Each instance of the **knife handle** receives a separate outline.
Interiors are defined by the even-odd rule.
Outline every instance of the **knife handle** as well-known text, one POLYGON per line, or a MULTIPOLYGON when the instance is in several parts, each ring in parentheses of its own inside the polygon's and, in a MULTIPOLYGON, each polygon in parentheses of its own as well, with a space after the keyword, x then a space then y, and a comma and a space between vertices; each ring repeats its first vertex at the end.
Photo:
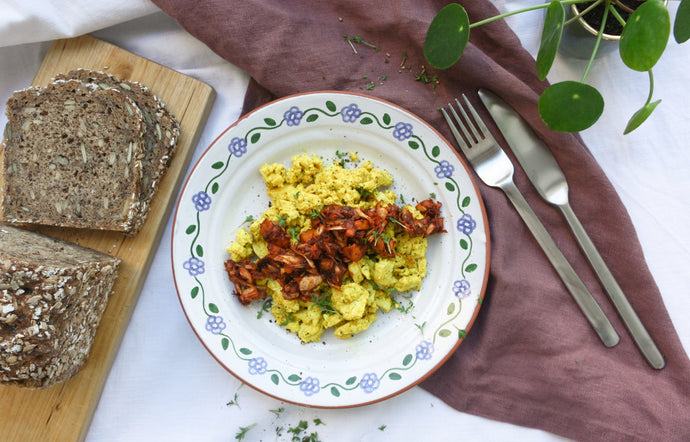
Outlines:
POLYGON ((656 369, 662 369, 665 365, 664 358, 634 310, 617 282, 569 204, 566 203, 558 206, 569 225, 583 252, 590 262, 602 285, 605 289, 638 347, 651 366, 656 369))
POLYGON ((619 337, 612 325, 600 307, 560 250, 550 235, 513 182, 510 180, 504 183, 501 187, 543 250, 577 304, 591 325, 597 333, 605 346, 611 347, 619 343, 619 337))

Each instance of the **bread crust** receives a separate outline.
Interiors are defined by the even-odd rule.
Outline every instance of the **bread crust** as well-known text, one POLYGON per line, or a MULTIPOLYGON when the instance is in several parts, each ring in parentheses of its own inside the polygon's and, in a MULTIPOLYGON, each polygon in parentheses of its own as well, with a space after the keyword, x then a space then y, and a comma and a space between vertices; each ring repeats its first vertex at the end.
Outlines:
POLYGON ((121 260, 102 253, 14 226, 0 223, 0 383, 33 389, 49 387, 72 377, 83 367, 87 359, 117 274, 121 260))

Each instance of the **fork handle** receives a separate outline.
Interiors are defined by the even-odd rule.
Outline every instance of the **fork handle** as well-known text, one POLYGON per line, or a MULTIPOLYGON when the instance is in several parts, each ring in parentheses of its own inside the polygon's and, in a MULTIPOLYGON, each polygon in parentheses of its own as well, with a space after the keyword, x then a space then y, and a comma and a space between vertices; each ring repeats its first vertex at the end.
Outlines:
POLYGON ((510 180, 504 183, 501 187, 541 247, 579 307, 606 347, 615 346, 619 341, 619 337, 612 325, 596 301, 567 260, 543 225, 513 182, 510 180))
POLYGON ((566 203, 558 206, 569 225, 583 252, 590 262, 602 285, 605 289, 638 347, 650 365, 656 369, 662 369, 665 365, 664 358, 634 310, 617 282, 569 204, 566 203))

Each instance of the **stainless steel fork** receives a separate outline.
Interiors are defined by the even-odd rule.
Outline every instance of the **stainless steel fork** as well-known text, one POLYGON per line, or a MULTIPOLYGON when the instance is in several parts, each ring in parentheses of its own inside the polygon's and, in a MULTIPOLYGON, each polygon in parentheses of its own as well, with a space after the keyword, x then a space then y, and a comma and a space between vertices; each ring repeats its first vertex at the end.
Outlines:
POLYGON ((453 120, 444 107, 441 110, 454 135, 458 144, 482 181, 488 185, 503 190, 539 244, 581 310, 606 347, 615 346, 619 341, 619 336, 591 294, 576 273, 516 186, 513 180, 514 167, 507 155, 493 137, 467 98, 463 95, 464 101, 473 118, 468 115, 460 101, 456 99, 458 111, 449 103, 449 108, 454 118, 453 120))

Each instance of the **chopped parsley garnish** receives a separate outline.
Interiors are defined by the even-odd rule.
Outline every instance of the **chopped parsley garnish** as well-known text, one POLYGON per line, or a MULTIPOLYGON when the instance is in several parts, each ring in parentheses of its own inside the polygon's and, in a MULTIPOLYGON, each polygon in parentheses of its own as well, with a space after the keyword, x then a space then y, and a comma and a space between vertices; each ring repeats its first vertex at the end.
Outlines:
POLYGON ((234 396, 233 400, 230 401, 225 405, 230 406, 236 406, 239 408, 238 398, 238 394, 237 391, 234 395, 234 396))
POLYGON ((326 291, 317 296, 312 294, 312 300, 314 304, 318 306, 322 313, 337 313, 331 303, 331 296, 330 292, 326 291))
POLYGON ((355 44, 363 45, 371 48, 377 51, 381 50, 379 46, 369 42, 365 41, 360 35, 354 36, 343 35, 344 39, 348 42, 352 49, 355 54, 357 54, 357 51, 354 45, 355 44))
POLYGON ((414 307, 414 304, 412 300, 412 295, 410 294, 406 296, 404 295, 403 294, 403 298, 408 301, 406 306, 404 306, 400 303, 398 303, 397 310, 398 310, 402 313, 408 314, 414 307))
POLYGON ((375 195, 375 192, 370 190, 364 189, 363 187, 359 187, 357 190, 362 198, 369 198, 375 195))
POLYGON ((288 228, 288 232, 290 235, 293 241, 297 242, 299 239, 300 234, 299 230, 296 226, 292 226, 288 228))
POLYGON ((246 427, 240 427, 239 429, 240 431, 236 434, 235 439, 239 441, 243 440, 245 437, 248 431, 255 426, 256 426, 256 422, 246 427))
POLYGON ((415 75, 415 79, 416 81, 420 81, 425 84, 431 84, 431 85, 434 89, 437 83, 438 85, 438 77, 435 75, 431 76, 427 73, 426 69, 423 65, 420 73, 415 75))
POLYGON ((240 227, 245 224, 248 223, 250 223, 254 221, 254 219, 253 215, 250 215, 245 218, 245 219, 240 225, 240 227))
POLYGON ((271 308, 272 304, 272 297, 267 297, 262 304, 261 308, 257 313, 257 319, 261 319, 263 316, 263 314, 269 312, 271 308))
POLYGON ((285 411, 285 409, 284 407, 280 407, 280 408, 273 410, 268 410, 272 413, 275 414, 276 417, 279 417, 281 413, 285 411))

